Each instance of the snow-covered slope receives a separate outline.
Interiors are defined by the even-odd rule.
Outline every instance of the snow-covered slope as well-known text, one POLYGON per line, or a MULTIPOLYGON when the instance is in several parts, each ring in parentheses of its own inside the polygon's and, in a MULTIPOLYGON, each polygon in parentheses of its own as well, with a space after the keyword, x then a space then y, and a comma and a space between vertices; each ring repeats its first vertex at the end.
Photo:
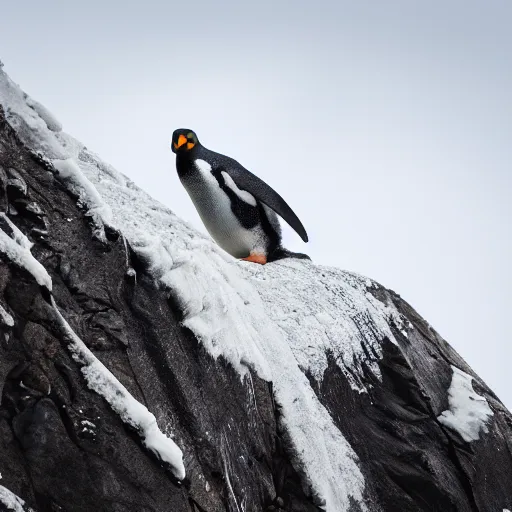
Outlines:
MULTIPOLYGON (((172 297, 183 313, 182 324, 190 330, 214 359, 222 357, 234 367, 242 380, 253 370, 260 378, 273 383, 274 398, 281 410, 280 422, 295 470, 301 475, 304 489, 316 504, 329 511, 344 511, 357 504, 358 510, 378 510, 367 499, 369 491, 359 457, 340 428, 340 424, 315 391, 322 386, 325 373, 334 364, 355 394, 370 394, 382 381, 383 344, 390 344, 409 361, 413 357, 400 347, 418 334, 409 320, 399 311, 377 283, 352 273, 316 265, 308 261, 288 259, 262 266, 235 260, 218 248, 210 239, 199 233, 72 137, 61 130, 61 125, 48 110, 30 98, 0 69, 0 101, 9 123, 28 147, 47 161, 64 186, 76 196, 92 220, 92 235, 101 242, 107 242, 105 228, 118 230, 162 291, 172 297)), ((32 272, 40 284, 51 290, 51 282, 43 267, 30 256, 30 246, 7 234, 1 232, 0 249, 8 258, 32 272)), ((72 331, 64 318, 59 316, 81 363, 90 368, 97 366, 92 354, 72 331)), ((104 371, 96 371, 89 382, 90 387, 108 400, 117 395, 111 380, 104 371)), ((487 432, 485 425, 492 413, 476 415, 472 432, 487 432)), ((123 404, 109 402, 125 421, 133 424, 133 417, 123 404)), ((180 450, 170 444, 172 460, 180 459, 180 450)), ((149 445, 150 440, 140 423, 134 424, 149 445)), ((154 426, 161 442, 173 443, 154 426)), ((175 474, 181 479, 184 475, 175 462, 175 474)), ((162 411, 156 418, 159 423, 167 421, 162 411)), ((169 155, 169 172, 174 172, 172 155, 169 155)), ((471 400, 471 379, 465 387, 471 400)), ((187 446, 180 446, 187 460, 187 446)), ((451 427, 444 413, 444 425, 451 427)))

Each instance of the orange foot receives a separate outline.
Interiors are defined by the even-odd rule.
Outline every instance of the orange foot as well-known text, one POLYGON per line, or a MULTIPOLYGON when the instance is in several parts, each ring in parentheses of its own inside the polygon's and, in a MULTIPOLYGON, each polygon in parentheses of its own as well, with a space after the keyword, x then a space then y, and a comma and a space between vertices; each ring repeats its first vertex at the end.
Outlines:
POLYGON ((253 253, 248 256, 249 257, 243 258, 242 259, 242 260, 251 262, 261 264, 263 265, 267 263, 267 257, 263 254, 253 253))

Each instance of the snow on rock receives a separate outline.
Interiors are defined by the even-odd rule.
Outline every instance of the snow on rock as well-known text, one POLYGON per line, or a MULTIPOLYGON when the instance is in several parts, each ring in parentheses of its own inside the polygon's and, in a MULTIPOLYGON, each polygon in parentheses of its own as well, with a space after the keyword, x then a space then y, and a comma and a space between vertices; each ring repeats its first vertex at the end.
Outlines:
POLYGON ((181 481, 185 476, 185 469, 183 463, 183 454, 179 447, 159 429, 155 417, 145 406, 138 402, 114 376, 94 355, 74 332, 60 312, 52 297, 52 303, 55 309, 57 317, 67 340, 69 348, 74 358, 82 367, 81 369, 89 388, 101 395, 121 418, 123 422, 136 430, 141 437, 145 446, 161 460, 167 463, 171 466, 173 474, 181 481))
POLYGON ((49 158, 67 158, 67 153, 62 151, 62 147, 57 138, 57 133, 50 130, 44 119, 40 116, 38 112, 27 103, 27 96, 8 76, 1 68, 0 70, 0 103, 3 107, 9 124, 13 127, 28 146, 35 151, 38 151, 44 154, 49 158))
POLYGON ((463 439, 467 442, 478 440, 481 431, 487 434, 488 430, 486 423, 493 413, 485 398, 475 393, 472 384, 472 377, 458 368, 452 365, 453 374, 451 384, 448 390, 449 409, 442 412, 438 419, 443 424, 449 428, 459 433, 463 439))
POLYGON ((23 238, 18 237, 20 232, 9 220, 10 225, 17 229, 14 232, 14 239, 7 235, 3 229, 0 229, 0 252, 6 255, 9 260, 19 267, 24 269, 33 275, 38 284, 45 287, 50 291, 52 290, 52 284, 51 279, 43 266, 33 257, 31 253, 28 239, 23 234, 23 238))
POLYGON ((26 101, 29 106, 43 119, 47 126, 50 131, 56 132, 60 132, 62 129, 62 125, 48 109, 44 106, 27 95, 26 96, 26 101))
POLYGON ((14 325, 14 320, 12 316, 6 311, 4 307, 0 304, 0 323, 8 327, 13 327, 14 325))
MULTIPOLYGON (((7 120, 30 149, 42 155, 54 164, 60 178, 88 209, 88 214, 92 217, 95 227, 94 233, 101 241, 106 241, 103 224, 110 224, 111 218, 110 210, 81 171, 76 162, 80 153, 84 150, 84 145, 61 131, 61 125, 46 108, 23 92, 0 67, 0 103, 4 108, 7 120)), ((110 166, 105 166, 104 172, 110 166)))
POLYGON ((400 323, 399 314, 393 306, 386 306, 366 290, 374 285, 368 279, 339 269, 315 265, 307 260, 285 259, 271 265, 261 266, 241 263, 243 272, 256 288, 263 302, 266 313, 279 327, 282 333, 288 340, 289 345, 300 368, 311 373, 314 378, 321 381, 328 364, 328 353, 332 356, 355 390, 362 392, 366 390, 363 378, 363 366, 371 369, 376 376, 380 376, 378 363, 381 353, 381 343, 386 337, 390 342, 397 343, 389 325, 389 320, 400 323))
MULTIPOLYGON (((307 491, 329 510, 343 510, 348 508, 351 499, 363 503, 364 480, 357 463, 357 456, 334 424, 329 414, 316 397, 296 358, 294 346, 299 340, 277 325, 271 318, 274 307, 283 307, 277 298, 273 303, 270 290, 267 294, 257 286, 262 279, 253 278, 255 272, 263 272, 275 290, 283 284, 278 280, 272 284, 273 278, 287 272, 289 278, 303 279, 304 290, 308 287, 307 281, 317 279, 316 267, 306 262, 282 262, 262 267, 234 260, 205 237, 193 231, 179 219, 140 190, 120 186, 104 178, 95 183, 102 196, 112 208, 115 224, 127 238, 140 258, 144 260, 157 283, 163 290, 168 290, 181 305, 184 315, 183 324, 191 330, 214 358, 222 356, 234 366, 242 377, 250 367, 261 377, 273 381, 276 400, 282 408, 282 425, 294 449, 293 464, 303 476, 307 491)), ((292 293, 283 293, 282 300, 292 307, 307 309, 313 307, 311 298, 306 299, 293 291, 293 282, 289 282, 292 293)), ((329 347, 329 339, 325 333, 319 340, 309 339, 310 345, 321 344, 314 348, 326 360, 325 350, 329 347)), ((290 333, 298 333, 305 324, 297 317, 295 330, 290 328, 290 333)), ((297 350, 303 364, 307 367, 307 355, 297 350)), ((332 305, 331 316, 340 315, 332 305)), ((364 359, 364 350, 360 347, 360 361, 364 359)), ((385 335, 393 337, 388 327, 385 335)), ((359 282, 356 277, 350 276, 351 281, 359 282)), ((373 302, 367 296, 368 308, 373 302)), ((315 312, 310 310, 308 317, 312 317, 315 312)), ((354 324, 352 330, 360 332, 354 324)))
POLYGON ((112 214, 110 208, 103 200, 95 188, 82 172, 74 159, 70 158, 65 160, 53 160, 53 165, 58 172, 59 178, 66 184, 68 189, 79 197, 79 202, 87 205, 87 215, 92 217, 95 227, 95 235, 101 240, 106 241, 104 230, 104 224, 109 225, 112 223, 112 214))
POLYGON ((5 487, 0 485, 0 504, 4 505, 8 511, 21 512, 32 512, 32 508, 24 508, 25 502, 20 498, 5 487))
POLYGON ((9 218, 5 213, 0 213, 0 228, 8 232, 11 238, 22 247, 30 250, 33 245, 30 241, 9 218))
MULTIPOLYGON (((370 280, 336 269, 316 266, 307 261, 285 260, 262 266, 234 260, 205 236, 197 232, 70 136, 62 132, 55 133, 27 102, 21 90, 0 70, 0 102, 8 113, 8 120, 29 147, 53 162, 61 177, 82 199, 100 220, 120 230, 138 256, 146 262, 148 270, 159 287, 173 296, 184 313, 183 324, 190 329, 214 358, 223 357, 243 376, 252 368, 262 378, 273 382, 276 402, 282 407, 281 426, 289 439, 294 467, 303 477, 304 486, 327 511, 348 510, 350 502, 357 501, 363 510, 364 479, 358 465, 357 456, 314 393, 304 372, 309 372, 317 381, 322 379, 330 353, 355 390, 364 392, 363 367, 369 368, 379 377, 378 361, 381 356, 381 342, 386 339, 396 344, 389 322, 402 328, 402 320, 395 307, 380 303, 368 290, 378 286, 370 280)), ((111 406, 143 433, 148 446, 156 447, 176 463, 178 452, 165 444, 154 422, 140 406, 132 403, 125 389, 112 381, 99 361, 94 361, 74 333, 67 331, 76 357, 84 364, 84 373, 92 386, 111 400, 111 406)), ((174 163, 169 153, 169 172, 174 172, 174 163)))
MULTIPOLYGON (((159 430, 155 417, 147 408, 132 397, 126 389, 91 352, 74 332, 60 313, 52 296, 52 303, 74 359, 82 365, 82 371, 90 389, 103 396, 115 412, 120 415, 122 421, 135 429, 142 438, 146 447, 162 460, 170 465, 175 476, 180 480, 185 477, 185 471, 182 459, 182 452, 176 444, 159 430)), ((20 231, 9 221, 14 239, 0 229, 0 251, 12 262, 28 271, 40 285, 44 286, 51 291, 52 287, 51 279, 45 269, 31 254, 28 239, 20 236, 20 231)))

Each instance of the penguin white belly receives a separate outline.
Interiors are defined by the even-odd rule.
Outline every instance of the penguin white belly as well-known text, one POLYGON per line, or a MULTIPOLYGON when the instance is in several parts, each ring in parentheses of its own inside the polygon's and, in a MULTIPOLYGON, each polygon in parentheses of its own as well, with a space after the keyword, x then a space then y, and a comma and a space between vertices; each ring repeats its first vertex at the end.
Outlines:
MULTIPOLYGON (((220 187, 218 182, 211 173, 211 166, 203 160, 195 160, 197 172, 191 179, 187 179, 183 184, 192 200, 205 226, 212 237, 225 251, 238 258, 246 257, 253 251, 264 252, 265 240, 266 236, 259 224, 251 229, 244 228, 231 209, 231 202, 228 196, 220 187)), ((245 199, 251 199, 255 202, 254 198, 249 194, 245 199)))

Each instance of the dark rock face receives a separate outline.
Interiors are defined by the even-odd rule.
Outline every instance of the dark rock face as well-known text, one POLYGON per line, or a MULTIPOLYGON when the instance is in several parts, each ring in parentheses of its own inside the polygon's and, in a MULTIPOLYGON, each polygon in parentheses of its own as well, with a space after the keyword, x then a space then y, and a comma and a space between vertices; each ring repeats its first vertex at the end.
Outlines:
MULTIPOLYGON (((279 411, 273 400, 272 385, 254 375, 244 380, 221 358, 213 360, 189 331, 180 326, 180 309, 151 283, 142 264, 126 246, 121 234, 108 229, 106 243, 93 238, 91 222, 43 161, 26 149, 8 124, 0 108, 0 208, 33 243, 32 253, 52 277, 54 299, 72 328, 139 402, 145 404, 158 418, 158 410, 172 411, 174 424, 166 426, 183 452, 188 477, 179 483, 159 460, 143 447, 137 434, 125 426, 104 400, 88 388, 76 362, 71 358, 45 291, 32 276, 0 253, 0 305, 14 318, 14 326, 0 319, 0 483, 38 511, 94 512, 99 511, 196 512, 282 510, 305 512, 319 510, 302 490, 300 478, 292 466, 285 436, 278 430, 279 411)), ((392 292, 380 288, 372 291, 379 300, 393 304, 414 326, 405 337, 396 327, 399 346, 384 341, 380 381, 368 370, 367 381, 373 386, 368 394, 356 393, 333 360, 320 384, 311 378, 313 389, 359 457, 366 484, 366 506, 369 511, 500 511, 512 507, 512 416, 466 364, 409 305, 392 292), (487 399, 494 413, 489 425, 489 432, 470 444, 438 421, 439 414, 448 408, 447 390, 451 381, 451 363, 474 376, 475 390, 487 399)), ((0 219, 0 229, 9 234, 9 225, 0 219)), ((355 502, 351 510, 362 510, 355 502)))

